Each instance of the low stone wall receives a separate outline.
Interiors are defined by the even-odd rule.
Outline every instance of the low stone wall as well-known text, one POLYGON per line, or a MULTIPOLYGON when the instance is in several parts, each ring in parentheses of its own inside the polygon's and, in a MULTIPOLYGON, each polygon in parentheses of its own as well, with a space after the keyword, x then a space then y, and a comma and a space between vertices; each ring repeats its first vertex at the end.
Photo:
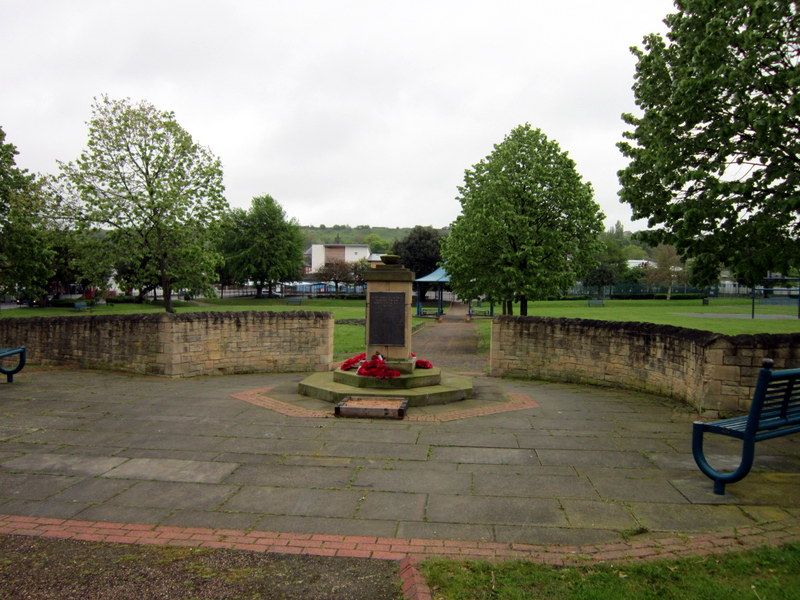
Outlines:
POLYGON ((776 368, 800 368, 800 334, 730 336, 695 330, 654 324, 532 317, 504 317, 493 319, 490 356, 490 373, 495 376, 513 376, 608 385, 650 392, 686 401, 698 410, 724 412, 745 411, 749 408, 758 371, 764 357, 773 358, 776 368))
POLYGON ((332 360, 334 319, 330 313, 312 312, 232 312, 228 313, 197 313, 146 315, 53 317, 45 318, 0 318, 0 347, 27 346, 29 363, 47 365, 76 365, 86 368, 108 369, 173 377, 258 372, 281 372, 327 370, 332 360))

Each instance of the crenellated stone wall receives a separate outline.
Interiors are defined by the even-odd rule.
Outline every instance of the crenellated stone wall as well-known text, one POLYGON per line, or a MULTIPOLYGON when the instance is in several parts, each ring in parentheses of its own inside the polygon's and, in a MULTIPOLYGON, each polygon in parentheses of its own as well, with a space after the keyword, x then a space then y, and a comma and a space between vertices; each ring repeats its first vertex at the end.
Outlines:
POLYGON ((513 376, 607 385, 650 392, 686 401, 699 411, 733 412, 748 410, 758 371, 764 357, 773 358, 776 368, 800 367, 800 334, 730 336, 657 324, 534 317, 503 317, 493 319, 490 356, 490 373, 495 376, 513 376))
POLYGON ((86 368, 108 369, 173 377, 259 372, 315 371, 328 369, 333 357, 333 319, 331 313, 315 312, 246 312, 102 316, 89 316, 0 319, 0 347, 27 346, 29 363, 48 365, 75 365, 86 368))

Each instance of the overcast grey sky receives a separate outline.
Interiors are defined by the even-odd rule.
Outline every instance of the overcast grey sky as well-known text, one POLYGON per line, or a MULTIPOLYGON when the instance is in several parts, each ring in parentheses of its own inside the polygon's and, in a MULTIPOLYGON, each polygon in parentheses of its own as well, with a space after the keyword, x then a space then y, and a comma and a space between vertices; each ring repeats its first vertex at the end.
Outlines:
POLYGON ((664 32, 663 17, 674 10, 669 0, 493 1, 242 1, 0 0, 0 124, 19 151, 18 164, 35 172, 56 172, 56 160, 74 160, 84 146, 92 98, 104 93, 116 98, 146 99, 162 110, 173 110, 182 126, 222 159, 227 199, 232 206, 247 207, 253 196, 269 193, 302 225, 364 224, 385 226, 448 225, 461 211, 455 196, 465 169, 479 161, 515 126, 527 121, 561 144, 593 187, 609 226, 619 219, 630 229, 630 208, 618 202, 616 171, 625 164, 615 145, 624 129, 620 113, 635 110, 631 89, 635 60, 628 50, 650 32, 664 32))

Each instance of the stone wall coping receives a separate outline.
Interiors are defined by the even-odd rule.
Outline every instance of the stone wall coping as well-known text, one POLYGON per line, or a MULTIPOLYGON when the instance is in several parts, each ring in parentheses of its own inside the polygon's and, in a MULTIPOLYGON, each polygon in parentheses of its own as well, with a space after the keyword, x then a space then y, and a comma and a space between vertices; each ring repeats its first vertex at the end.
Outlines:
POLYGON ((30 317, 6 317, 1 319, 20 324, 31 323, 56 323, 69 322, 82 323, 103 321, 126 322, 141 322, 158 323, 168 321, 194 321, 213 320, 217 321, 245 316, 264 316, 270 318, 288 319, 293 318, 320 319, 333 319, 333 314, 329 312, 315 311, 283 311, 247 310, 245 311, 216 311, 176 313, 144 313, 113 315, 73 315, 30 317))
POLYGON ((716 341, 723 340, 734 346, 753 345, 781 345, 785 343, 800 343, 800 333, 776 334, 741 334, 733 336, 697 329, 645 322, 627 321, 612 321, 588 319, 530 316, 515 316, 506 315, 494 317, 493 321, 500 323, 538 323, 548 325, 568 325, 615 331, 634 331, 652 335, 657 334, 668 335, 690 340, 701 345, 710 345, 716 341))

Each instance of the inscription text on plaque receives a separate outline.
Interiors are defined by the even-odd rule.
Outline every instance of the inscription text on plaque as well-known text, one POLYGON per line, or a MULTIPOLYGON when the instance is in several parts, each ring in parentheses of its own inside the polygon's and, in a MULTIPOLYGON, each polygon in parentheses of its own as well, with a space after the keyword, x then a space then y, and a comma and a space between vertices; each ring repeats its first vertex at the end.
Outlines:
POLYGON ((402 292, 371 292, 369 296, 369 345, 404 346, 405 340, 406 293, 402 292))

